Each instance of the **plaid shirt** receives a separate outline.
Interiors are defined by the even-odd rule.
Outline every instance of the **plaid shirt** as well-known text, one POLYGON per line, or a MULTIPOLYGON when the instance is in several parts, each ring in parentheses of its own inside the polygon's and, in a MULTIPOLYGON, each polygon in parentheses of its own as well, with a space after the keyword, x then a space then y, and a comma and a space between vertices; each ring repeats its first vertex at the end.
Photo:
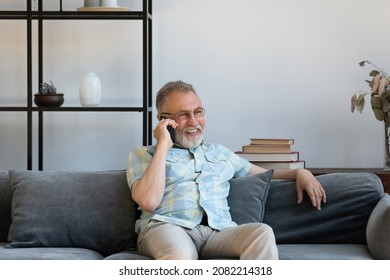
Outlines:
MULTIPOLYGON (((151 219, 172 223, 179 225, 186 228, 193 228, 201 222, 204 212, 207 214, 209 227, 219 230, 237 225, 231 219, 227 202, 227 197, 230 189, 229 180, 234 177, 244 176, 249 172, 251 165, 248 161, 240 157, 222 145, 214 144, 202 144, 193 149, 171 148, 168 154, 166 162, 166 184, 163 199, 157 209, 152 213, 143 211, 141 217, 136 223, 136 230, 138 233, 144 229, 151 219)), ((130 189, 134 182, 142 177, 146 170, 152 158, 156 148, 155 146, 139 147, 131 152, 128 159, 127 179, 130 189)))

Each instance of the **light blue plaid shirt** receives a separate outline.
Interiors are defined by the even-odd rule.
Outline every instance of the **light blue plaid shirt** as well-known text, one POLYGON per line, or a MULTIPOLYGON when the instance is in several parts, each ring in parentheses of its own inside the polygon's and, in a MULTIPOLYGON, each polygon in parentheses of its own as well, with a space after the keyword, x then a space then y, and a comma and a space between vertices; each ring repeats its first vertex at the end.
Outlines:
MULTIPOLYGON (((222 145, 214 144, 202 144, 197 147, 190 150, 172 147, 169 151, 166 163, 166 183, 164 195, 160 205, 153 213, 143 211, 141 217, 136 223, 136 230, 138 233, 144 229, 151 219, 172 223, 179 225, 186 228, 193 228, 201 222, 204 212, 207 214, 209 227, 219 230, 237 225, 231 219, 227 198, 230 188, 229 180, 234 177, 244 176, 249 172, 251 165, 248 161, 240 157, 222 145)), ((127 179, 130 189, 134 182, 142 177, 146 170, 152 158, 156 148, 155 146, 139 147, 131 152, 128 159, 127 179)))

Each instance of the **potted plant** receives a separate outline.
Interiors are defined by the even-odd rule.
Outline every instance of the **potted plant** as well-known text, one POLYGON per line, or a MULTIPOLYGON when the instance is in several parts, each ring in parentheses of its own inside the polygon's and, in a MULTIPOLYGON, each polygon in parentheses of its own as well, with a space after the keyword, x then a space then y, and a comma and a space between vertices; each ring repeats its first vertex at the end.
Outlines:
POLYGON ((64 102, 64 94, 62 93, 57 93, 57 90, 52 81, 48 82, 50 83, 43 82, 45 83, 41 83, 39 89, 39 93, 34 94, 34 103, 39 107, 60 107, 64 102))
POLYGON ((352 114, 356 110, 361 113, 362 113, 365 103, 365 97, 370 95, 371 107, 374 113, 376 119, 384 123, 385 137, 385 156, 384 169, 390 170, 390 77, 385 71, 366 59, 358 64, 362 67, 367 65, 371 65, 374 69, 369 73, 370 79, 365 81, 369 84, 370 92, 363 91, 359 91, 354 94, 351 99, 351 108, 352 114))

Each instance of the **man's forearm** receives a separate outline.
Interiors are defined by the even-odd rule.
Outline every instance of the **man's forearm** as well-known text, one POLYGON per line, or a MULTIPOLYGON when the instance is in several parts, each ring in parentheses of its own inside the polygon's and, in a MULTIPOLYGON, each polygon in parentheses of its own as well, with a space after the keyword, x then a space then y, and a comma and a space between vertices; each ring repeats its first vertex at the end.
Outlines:
MULTIPOLYGON (((280 179, 295 180, 296 178, 297 169, 289 170, 290 169, 283 170, 285 169, 280 169, 278 170, 274 170, 273 177, 271 178, 276 179, 280 179)), ((265 169, 256 165, 251 164, 253 165, 248 173, 248 175, 251 175, 265 172, 268 169, 265 169)))
POLYGON ((298 169, 277 169, 279 170, 274 170, 273 177, 271 178, 275 179, 279 179, 294 180, 296 179, 298 169))
POLYGON ((166 149, 162 149, 157 147, 156 151, 150 163, 143 176, 133 184, 132 189, 132 197, 142 209, 149 212, 153 212, 157 208, 160 203, 164 193, 165 185, 165 177, 166 169, 165 171, 167 153, 166 149))

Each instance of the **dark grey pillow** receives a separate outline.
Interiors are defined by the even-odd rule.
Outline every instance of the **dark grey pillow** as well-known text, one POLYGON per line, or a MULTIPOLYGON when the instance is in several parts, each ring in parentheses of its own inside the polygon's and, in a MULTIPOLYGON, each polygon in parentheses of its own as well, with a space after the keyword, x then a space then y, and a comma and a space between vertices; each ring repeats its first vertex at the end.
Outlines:
POLYGON ((228 198, 228 203, 230 207, 230 213, 232 217, 232 220, 239 224, 259 222, 262 222, 271 179, 273 174, 273 170, 269 170, 263 173, 230 179, 230 192, 228 198))
POLYGON ((266 209, 263 222, 272 227, 278 244, 307 244, 326 243, 330 244, 345 243, 349 243, 366 244, 366 226, 371 213, 383 194, 383 187, 379 177, 371 173, 336 173, 317 176, 318 180, 322 185, 326 192, 327 198, 327 203, 322 204, 321 211, 319 211, 313 207, 305 191, 304 199, 301 204, 297 204, 296 181, 272 180, 270 187, 266 209))
POLYGON ((15 248, 26 247, 75 247, 93 249, 105 255, 109 255, 127 249, 131 249, 135 247, 137 237, 134 230, 136 207, 131 198, 124 171, 91 172, 55 171, 19 171, 11 170, 9 174, 11 184, 14 192, 12 206, 12 222, 8 237, 9 243, 7 247, 15 248))
POLYGON ((367 242, 369 249, 371 253, 375 259, 379 259, 390 260, 390 198, 389 194, 385 193, 374 209, 368 221, 366 232, 367 238, 367 242))

